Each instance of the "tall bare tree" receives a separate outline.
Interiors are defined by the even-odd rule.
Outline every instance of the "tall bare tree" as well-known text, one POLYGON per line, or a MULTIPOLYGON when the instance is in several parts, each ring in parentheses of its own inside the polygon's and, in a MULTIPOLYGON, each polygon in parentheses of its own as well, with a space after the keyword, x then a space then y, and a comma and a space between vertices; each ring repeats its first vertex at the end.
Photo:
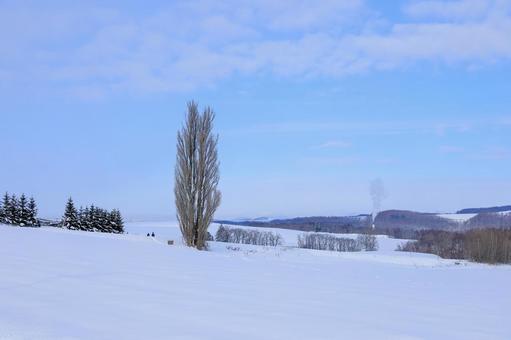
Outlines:
POLYGON ((183 237, 187 245, 202 250, 207 246, 207 230, 221 201, 221 194, 217 187, 219 180, 219 163, 217 153, 218 136, 212 132, 215 115, 211 107, 206 107, 202 114, 199 113, 197 104, 193 101, 188 103, 188 110, 185 124, 178 133, 177 140, 177 152, 175 174, 175 184, 174 191, 177 216, 183 237))

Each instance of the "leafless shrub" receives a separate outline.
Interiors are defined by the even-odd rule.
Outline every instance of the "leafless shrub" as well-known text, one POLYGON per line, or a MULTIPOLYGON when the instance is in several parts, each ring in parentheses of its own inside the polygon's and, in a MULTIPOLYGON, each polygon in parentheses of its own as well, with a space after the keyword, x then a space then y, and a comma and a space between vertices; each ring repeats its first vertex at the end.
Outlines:
POLYGON ((175 174, 175 185, 174 189, 177 217, 184 240, 188 246, 203 250, 206 246, 207 230, 221 201, 221 195, 217 188, 219 180, 219 164, 217 156, 217 148, 218 136, 212 134, 214 114, 211 108, 207 107, 202 115, 198 112, 197 103, 191 102, 188 105, 188 111, 185 126, 178 132, 177 143, 177 150, 175 174))
POLYGON ((371 227, 364 232, 364 233, 359 235, 357 238, 357 242, 363 250, 368 251, 374 251, 378 250, 378 242, 376 237, 371 227))
POLYGON ((256 230, 248 230, 240 228, 231 228, 221 225, 217 231, 215 239, 217 242, 221 242, 236 243, 257 245, 268 246, 276 246, 281 245, 283 240, 280 234, 276 233, 256 230))
POLYGON ((465 252, 466 258, 476 262, 497 263, 511 263, 511 230, 495 229, 479 229, 466 232, 465 247, 465 252))
POLYGON ((298 235, 298 247, 302 248, 320 250, 324 250, 344 252, 355 252, 361 250, 360 244, 356 240, 349 238, 342 238, 324 234, 316 233, 305 233, 301 235, 298 235))
POLYGON ((435 254, 443 258, 456 259, 465 259, 477 262, 490 263, 511 263, 511 230, 505 229, 490 229, 484 229, 470 230, 465 233, 429 230, 420 232, 419 240, 400 245, 397 250, 404 251, 430 253, 435 254))

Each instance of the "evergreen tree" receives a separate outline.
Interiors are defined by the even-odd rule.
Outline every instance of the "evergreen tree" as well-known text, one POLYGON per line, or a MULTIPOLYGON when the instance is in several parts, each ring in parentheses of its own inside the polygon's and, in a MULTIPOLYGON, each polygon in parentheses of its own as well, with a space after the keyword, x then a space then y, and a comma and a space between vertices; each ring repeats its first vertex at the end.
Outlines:
POLYGON ((31 197, 28 204, 28 225, 32 226, 36 226, 38 223, 37 216, 37 212, 38 212, 36 203, 33 197, 31 197))
POLYGON ((85 217, 85 211, 81 205, 78 211, 78 226, 79 230, 86 230, 85 217))
POLYGON ((12 224, 11 215, 12 210, 11 209, 11 202, 9 194, 6 192, 3 197, 2 202, 2 223, 8 224, 12 224))
POLYGON ((26 226, 29 224, 28 207, 28 203, 25 194, 22 194, 19 200, 18 211, 18 225, 22 226, 26 226))
POLYGON ((86 207, 83 212, 81 219, 81 222, 82 230, 89 231, 91 231, 90 212, 90 208, 88 207, 86 207))
POLYGON ((88 231, 90 231, 94 232, 99 231, 97 213, 97 208, 93 205, 91 205, 89 209, 88 222, 89 226, 88 231))
POLYGON ((98 210, 97 208, 97 222, 99 231, 109 233, 107 232, 111 232, 109 224, 108 213, 103 209, 99 208, 98 210))
POLYGON ((64 215, 62 219, 62 225, 63 227, 68 229, 77 230, 79 227, 78 219, 78 215, 75 206, 74 208, 74 203, 71 197, 70 197, 67 202, 64 215))
POLYGON ((115 209, 114 208, 109 215, 109 220, 111 227, 111 232, 116 233, 124 233, 124 223, 121 215, 119 210, 115 209))
POLYGON ((4 205, 2 200, 0 203, 0 224, 6 223, 5 222, 5 218, 4 205))
POLYGON ((10 198, 9 212, 9 224, 18 225, 20 224, 20 220, 19 201, 14 193, 10 198))
POLYGON ((124 225, 122 217, 119 210, 115 209, 110 212, 104 209, 92 205, 90 206, 82 207, 77 211, 71 198, 70 198, 66 206, 66 211, 61 222, 65 228, 95 232, 116 233, 124 233, 124 225))

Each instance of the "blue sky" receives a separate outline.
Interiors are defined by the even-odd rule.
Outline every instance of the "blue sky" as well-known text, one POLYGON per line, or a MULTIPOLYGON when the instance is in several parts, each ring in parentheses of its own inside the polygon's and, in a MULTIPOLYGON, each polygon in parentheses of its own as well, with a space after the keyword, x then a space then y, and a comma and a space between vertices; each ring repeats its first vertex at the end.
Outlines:
POLYGON ((67 197, 71 195, 80 206, 93 203, 108 208, 119 208, 128 218, 174 216, 172 188, 176 133, 183 119, 187 100, 195 99, 201 106, 211 105, 217 114, 216 128, 219 133, 223 202, 217 217, 324 215, 366 213, 372 210, 368 184, 375 178, 382 178, 388 195, 382 207, 426 211, 453 211, 464 207, 511 204, 511 0, 421 1, 222 1, 203 0, 143 3, 122 1, 83 2, 45 1, 0 1, 0 142, 1 148, 0 191, 33 194, 39 202, 41 216, 61 215, 67 197))

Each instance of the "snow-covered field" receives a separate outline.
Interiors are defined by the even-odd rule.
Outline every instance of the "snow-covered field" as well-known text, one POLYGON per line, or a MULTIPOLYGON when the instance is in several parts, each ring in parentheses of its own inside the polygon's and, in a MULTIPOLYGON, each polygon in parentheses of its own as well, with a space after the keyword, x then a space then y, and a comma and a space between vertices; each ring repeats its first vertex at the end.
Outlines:
POLYGON ((131 223, 127 225, 128 235, 112 235, 69 231, 51 228, 32 229, 0 226, 0 339, 381 339, 511 339, 511 324, 509 320, 511 266, 487 266, 443 260, 431 255, 404 253, 392 251, 400 241, 379 237, 381 250, 377 252, 337 253, 292 248, 298 232, 279 230, 285 240, 285 246, 275 248, 211 243, 211 251, 199 252, 179 245, 167 246, 166 239, 180 240, 179 232, 174 223, 131 223), (156 239, 145 237, 146 232, 155 232, 156 239))
POLYGON ((466 222, 467 221, 472 218, 476 216, 478 214, 460 214, 450 213, 446 213, 444 214, 437 214, 438 217, 444 218, 456 221, 460 223, 466 222))

